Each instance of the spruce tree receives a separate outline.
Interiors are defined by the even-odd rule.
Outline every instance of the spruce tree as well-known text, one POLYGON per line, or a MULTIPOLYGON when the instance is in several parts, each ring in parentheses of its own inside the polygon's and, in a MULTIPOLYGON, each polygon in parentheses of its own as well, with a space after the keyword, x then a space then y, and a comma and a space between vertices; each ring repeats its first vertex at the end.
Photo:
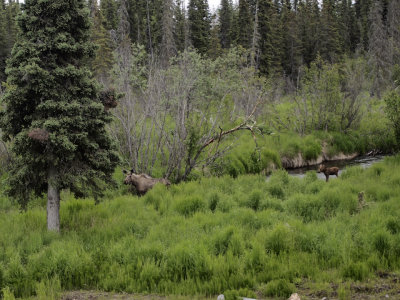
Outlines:
POLYGON ((337 11, 336 0, 323 0, 322 5, 321 13, 320 30, 320 36, 319 51, 322 58, 326 61, 333 63, 338 61, 338 57, 342 54, 342 47, 341 38, 339 34, 339 26, 337 18, 337 11))
POLYGON ((174 17, 175 15, 174 37, 177 50, 178 51, 182 52, 187 48, 188 40, 188 26, 187 21, 185 15, 186 13, 183 0, 176 0, 175 4, 175 8, 174 17))
POLYGON ((118 9, 116 0, 101 0, 100 3, 101 12, 102 14, 103 26, 108 30, 116 29, 118 24, 117 9, 118 9))
POLYGON ((0 84, 4 79, 5 81, 5 75, 4 70, 5 72, 5 64, 8 53, 7 48, 8 44, 7 41, 6 28, 5 7, 5 3, 3 2, 1 3, 0 4, 0 84))
POLYGON ((260 37, 259 42, 259 52, 260 50, 259 67, 262 74, 272 74, 280 68, 281 64, 282 44, 282 38, 279 18, 276 7, 271 0, 259 0, 259 10, 258 14, 259 32, 260 37))
POLYGON ((175 9, 173 0, 164 0, 163 14, 162 19, 162 35, 160 51, 161 60, 164 67, 168 64, 170 58, 176 54, 176 46, 174 36, 174 15, 175 9))
POLYGON ((233 7, 232 0, 222 0, 221 3, 221 7, 219 10, 219 35, 221 43, 222 48, 226 49, 230 47, 232 43, 233 31, 233 7))
POLYGON ((298 25, 300 33, 302 56, 304 62, 308 66, 310 66, 311 62, 315 60, 320 49, 319 45, 320 39, 319 40, 320 32, 320 12, 318 2, 318 0, 307 0, 299 2, 298 13, 298 25))
POLYGON ((90 6, 92 16, 93 26, 91 29, 91 39, 93 43, 97 46, 94 59, 91 62, 91 69, 96 79, 105 86, 109 86, 110 72, 114 63, 113 58, 113 44, 109 32, 104 28, 103 24, 102 15, 98 9, 96 1, 93 1, 91 8, 90 6))
POLYGON ((250 11, 250 6, 247 0, 239 0, 238 25, 237 23, 238 29, 238 45, 240 45, 246 49, 249 49, 251 46, 251 41, 253 30, 253 20, 252 15, 250 11))
POLYGON ((210 22, 210 18, 208 4, 208 0, 190 0, 188 8, 188 13, 189 29, 190 39, 194 48, 198 50, 198 52, 202 54, 206 54, 208 50, 210 39, 210 31, 211 27, 210 22))
POLYGON ((381 1, 376 1, 371 8, 370 17, 370 25, 371 23, 369 39, 368 61, 371 71, 371 76, 373 81, 372 86, 372 94, 376 94, 380 98, 382 90, 390 77, 391 66, 390 63, 390 44, 387 29, 383 22, 383 7, 381 1))
POLYGON ((68 188, 77 195, 83 195, 88 191, 95 192, 104 187, 103 183, 109 181, 118 158, 104 126, 112 120, 108 109, 116 104, 112 93, 100 95, 98 87, 86 65, 87 58, 94 56, 94 46, 89 40, 89 21, 86 0, 26 0, 22 14, 18 18, 20 33, 11 55, 6 71, 8 76, 7 82, 9 87, 2 101, 5 107, 0 116, 0 125, 3 130, 4 138, 12 141, 13 163, 10 171, 9 194, 17 198, 21 204, 25 206, 33 191, 37 196, 47 192, 47 230, 60 231, 60 190, 68 188))

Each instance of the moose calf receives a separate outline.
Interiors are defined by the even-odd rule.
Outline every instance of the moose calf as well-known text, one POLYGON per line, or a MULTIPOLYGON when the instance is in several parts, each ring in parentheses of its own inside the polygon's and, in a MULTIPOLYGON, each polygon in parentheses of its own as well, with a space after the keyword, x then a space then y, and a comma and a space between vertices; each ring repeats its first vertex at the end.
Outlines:
POLYGON ((332 167, 328 168, 324 165, 322 163, 319 167, 319 171, 317 172, 321 173, 321 172, 325 174, 326 178, 326 182, 328 182, 329 178, 329 175, 336 175, 337 178, 338 176, 339 168, 337 167, 332 167))
POLYGON ((167 179, 163 178, 153 178, 150 176, 146 174, 134 174, 132 169, 130 172, 123 170, 123 172, 126 176, 124 183, 133 185, 136 189, 136 190, 139 195, 143 195, 153 187, 156 183, 160 183, 168 186, 172 183, 167 179))

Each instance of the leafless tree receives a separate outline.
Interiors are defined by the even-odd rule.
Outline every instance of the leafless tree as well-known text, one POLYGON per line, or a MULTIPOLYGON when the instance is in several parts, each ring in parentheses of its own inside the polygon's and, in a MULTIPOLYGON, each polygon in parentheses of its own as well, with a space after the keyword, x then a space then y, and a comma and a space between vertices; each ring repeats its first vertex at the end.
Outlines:
POLYGON ((114 111, 117 121, 111 129, 121 148, 135 172, 151 174, 157 177, 163 176, 178 181, 187 179, 194 168, 211 164, 230 147, 230 143, 222 145, 222 141, 233 132, 245 129, 254 133, 257 128, 254 119, 259 107, 258 103, 263 99, 262 83, 254 79, 254 71, 231 72, 227 74, 220 71, 226 62, 204 61, 196 52, 186 51, 172 61, 166 69, 155 63, 148 65, 142 70, 136 58, 141 57, 140 51, 131 57, 131 70, 127 73, 119 73, 119 76, 127 76, 131 79, 129 86, 120 85, 122 91, 127 90, 118 107, 114 111))

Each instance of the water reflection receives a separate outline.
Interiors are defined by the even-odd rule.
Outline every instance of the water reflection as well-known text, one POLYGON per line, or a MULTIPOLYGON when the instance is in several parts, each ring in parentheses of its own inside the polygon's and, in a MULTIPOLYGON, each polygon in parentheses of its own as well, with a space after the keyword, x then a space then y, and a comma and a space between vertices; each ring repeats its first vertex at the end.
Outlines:
MULTIPOLYGON (((351 160, 346 160, 328 161, 323 163, 328 167, 332 167, 334 166, 339 167, 340 171, 339 172, 339 177, 343 170, 350 166, 359 166, 363 168, 367 168, 371 166, 371 165, 375 163, 383 160, 385 156, 383 155, 378 155, 376 156, 363 156, 357 157, 351 160)), ((287 171, 290 175, 298 177, 304 177, 306 172, 311 170, 318 171, 319 165, 313 165, 315 166, 301 167, 303 168, 288 169, 287 171)), ((325 179, 325 175, 322 173, 317 173, 318 178, 325 179)), ((328 180, 336 179, 336 176, 330 176, 328 180)))

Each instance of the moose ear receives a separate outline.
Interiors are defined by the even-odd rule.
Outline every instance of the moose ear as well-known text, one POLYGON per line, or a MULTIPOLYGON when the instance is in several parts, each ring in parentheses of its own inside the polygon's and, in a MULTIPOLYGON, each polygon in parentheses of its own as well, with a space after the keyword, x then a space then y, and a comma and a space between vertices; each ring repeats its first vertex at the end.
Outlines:
POLYGON ((127 170, 124 169, 122 172, 124 173, 122 174, 127 174, 127 170))
POLYGON ((134 173, 134 170, 132 168, 130 172, 133 173, 134 173))

